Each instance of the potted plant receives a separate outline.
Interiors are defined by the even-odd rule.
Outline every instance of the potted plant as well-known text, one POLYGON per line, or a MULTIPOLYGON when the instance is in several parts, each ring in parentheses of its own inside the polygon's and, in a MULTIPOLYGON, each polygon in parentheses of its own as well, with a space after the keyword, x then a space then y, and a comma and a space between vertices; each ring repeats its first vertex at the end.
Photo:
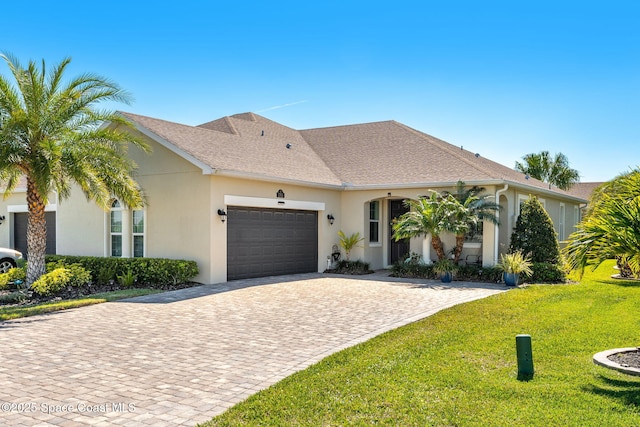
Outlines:
POLYGON ((528 275, 532 274, 532 263, 529 258, 524 256, 520 251, 507 254, 501 254, 500 261, 497 266, 503 273, 503 278, 507 286, 517 286, 519 282, 519 278, 520 274, 528 275))
POLYGON ((452 260, 446 259, 441 259, 434 263, 433 270, 435 273, 440 275, 440 278, 443 283, 448 283, 452 281, 453 275, 457 269, 456 264, 452 260))

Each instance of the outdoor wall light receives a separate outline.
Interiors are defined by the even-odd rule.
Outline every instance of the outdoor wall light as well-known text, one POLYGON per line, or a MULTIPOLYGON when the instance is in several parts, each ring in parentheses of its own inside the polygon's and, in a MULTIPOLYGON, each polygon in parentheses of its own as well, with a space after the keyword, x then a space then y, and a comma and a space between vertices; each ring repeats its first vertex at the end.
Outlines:
POLYGON ((333 215, 332 214, 328 214, 327 216, 328 222, 329 220, 330 225, 333 225, 335 219, 333 215))
POLYGON ((222 209, 218 209, 218 211, 217 212, 220 217, 221 222, 223 223, 225 222, 227 217, 227 213, 222 209))
POLYGON ((5 216, 0 216, 0 225, 2 224, 5 219, 5 216))

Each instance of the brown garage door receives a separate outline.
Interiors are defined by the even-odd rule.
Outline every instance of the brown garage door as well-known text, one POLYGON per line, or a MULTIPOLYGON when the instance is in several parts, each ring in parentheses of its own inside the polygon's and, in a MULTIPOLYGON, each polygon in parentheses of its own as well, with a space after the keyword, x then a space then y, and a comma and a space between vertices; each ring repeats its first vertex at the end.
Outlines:
MULTIPOLYGON (((27 249, 27 221, 28 213, 14 213, 14 237, 15 249, 18 250, 24 254, 25 258, 28 258, 27 249)), ((45 214, 47 230, 46 251, 47 254, 56 254, 56 219, 55 212, 46 212, 45 214)))
POLYGON ((227 242, 227 280, 233 280, 246 278, 314 272, 318 270, 318 238, 317 211, 286 210, 237 207, 228 207, 227 242))

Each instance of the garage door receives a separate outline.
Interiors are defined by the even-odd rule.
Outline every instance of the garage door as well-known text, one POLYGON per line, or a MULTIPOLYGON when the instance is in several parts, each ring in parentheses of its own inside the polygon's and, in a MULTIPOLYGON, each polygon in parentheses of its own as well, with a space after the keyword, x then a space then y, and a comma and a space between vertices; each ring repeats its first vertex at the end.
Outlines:
MULTIPOLYGON (((15 249, 21 251, 28 259, 27 248, 27 223, 28 213, 14 213, 14 239, 15 249)), ((46 250, 47 254, 56 254, 56 217, 55 212, 46 212, 45 214, 47 231, 46 250)))
POLYGON ((317 211, 283 210, 258 208, 230 207, 226 210, 228 214, 227 233, 227 280, 233 280, 246 278, 314 272, 318 270, 318 252, 317 211))

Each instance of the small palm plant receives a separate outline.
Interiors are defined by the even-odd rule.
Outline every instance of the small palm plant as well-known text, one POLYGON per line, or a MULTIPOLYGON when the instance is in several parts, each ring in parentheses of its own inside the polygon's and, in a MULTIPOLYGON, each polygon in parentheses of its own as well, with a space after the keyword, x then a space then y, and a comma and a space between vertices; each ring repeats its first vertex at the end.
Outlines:
POLYGON ((348 262, 350 258, 350 253, 353 248, 357 247, 360 242, 364 240, 364 238, 360 236, 359 232, 354 233, 348 236, 341 230, 338 233, 340 240, 340 245, 345 251, 345 257, 348 262))
POLYGON ((530 275, 533 273, 532 268, 532 263, 527 255, 525 256, 519 251, 507 254, 501 254, 500 261, 496 266, 499 269, 504 272, 504 280, 507 285, 517 285, 520 274, 530 275))

